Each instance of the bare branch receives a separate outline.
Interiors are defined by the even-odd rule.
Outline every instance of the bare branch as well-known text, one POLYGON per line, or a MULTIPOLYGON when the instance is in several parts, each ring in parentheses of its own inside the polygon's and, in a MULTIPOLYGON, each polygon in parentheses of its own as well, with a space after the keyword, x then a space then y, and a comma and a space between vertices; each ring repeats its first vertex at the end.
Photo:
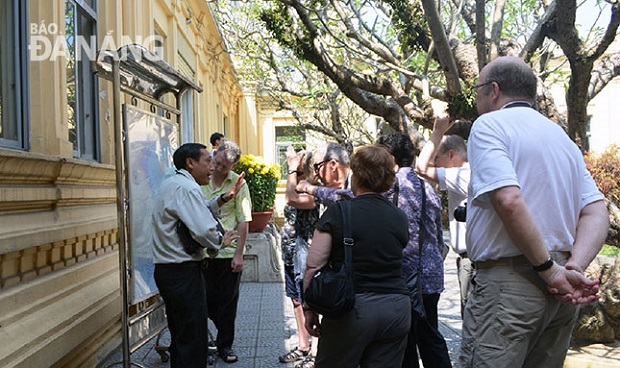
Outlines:
POLYGON ((453 56, 451 52, 445 30, 443 26, 437 10, 437 6, 434 0, 421 0, 434 42, 440 64, 441 64, 445 76, 448 93, 452 95, 457 95, 460 91, 460 85, 458 77, 458 70, 453 56))
POLYGON ((588 100, 592 100, 610 81, 620 75, 620 51, 603 57, 596 63, 591 73, 590 84, 588 90, 588 100))
POLYGON ((477 48, 478 65, 479 71, 487 64, 487 60, 486 43, 487 43, 485 31, 485 6, 486 0, 476 0, 476 8, 475 13, 476 25, 475 32, 477 48))
POLYGON ((589 58, 593 61, 599 58, 608 48, 614 40, 617 34, 620 23, 620 1, 616 1, 612 8, 612 13, 610 21, 606 29, 606 31, 603 37, 594 51, 590 54, 589 58))
POLYGON ((521 51, 519 56, 527 62, 529 62, 535 50, 539 48, 542 44, 546 36, 546 31, 549 26, 548 22, 555 16, 555 12, 557 4, 555 0, 553 0, 549 5, 540 21, 530 36, 526 44, 521 51))
POLYGON ((506 4, 505 0, 496 0, 493 13, 491 28, 490 49, 490 59, 492 60, 499 56, 499 52, 500 46, 501 36, 503 25, 503 21, 505 5, 506 4))

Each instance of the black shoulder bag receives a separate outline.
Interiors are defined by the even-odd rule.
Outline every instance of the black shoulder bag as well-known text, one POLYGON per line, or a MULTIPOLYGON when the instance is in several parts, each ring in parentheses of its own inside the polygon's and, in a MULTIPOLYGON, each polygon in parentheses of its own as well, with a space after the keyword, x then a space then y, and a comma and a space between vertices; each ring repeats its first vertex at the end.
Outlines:
POLYGON ((179 236, 182 245, 185 252, 189 255, 194 255, 200 250, 204 247, 192 237, 190 232, 188 228, 183 221, 179 220, 176 225, 176 230, 179 236))
POLYGON ((422 247, 422 236, 424 225, 423 217, 426 212, 426 204, 425 181, 419 178, 421 186, 422 200, 420 217, 418 243, 418 263, 417 268, 407 279, 406 284, 410 291, 412 313, 412 317, 419 320, 427 318, 423 302, 422 287, 421 281, 422 277, 421 261, 422 253, 421 249, 422 247))
MULTIPOLYGON (((193 238, 189 229, 184 222, 179 219, 176 225, 176 230, 181 242, 182 247, 187 254, 192 256, 196 255, 198 251, 204 249, 205 247, 193 238)), ((216 228, 218 231, 220 240, 220 244, 222 238, 225 231, 223 227, 218 219, 211 211, 211 209, 208 210, 211 212, 216 223, 216 228)), ((218 249, 207 247, 207 254, 210 256, 215 256, 219 251, 218 249)))
POLYGON ((312 310, 324 316, 324 318, 340 318, 352 309, 355 303, 355 292, 353 279, 352 250, 355 241, 351 238, 350 221, 350 205, 348 201, 344 200, 336 203, 340 208, 342 216, 343 229, 344 257, 344 262, 338 271, 329 263, 315 274, 312 279, 309 286, 304 292, 304 303, 312 310))

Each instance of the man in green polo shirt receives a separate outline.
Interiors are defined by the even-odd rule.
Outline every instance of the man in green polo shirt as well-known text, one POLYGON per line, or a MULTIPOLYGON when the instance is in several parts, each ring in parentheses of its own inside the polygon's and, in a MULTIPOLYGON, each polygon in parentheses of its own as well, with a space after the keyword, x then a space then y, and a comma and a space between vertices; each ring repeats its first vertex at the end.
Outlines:
MULTIPOLYGON (((215 258, 209 258, 206 273, 208 314, 218 331, 216 341, 218 356, 224 361, 229 363, 236 362, 238 358, 231 348, 234 340, 235 324, 241 275, 243 268, 243 254, 248 232, 248 223, 252 220, 251 213, 252 205, 248 188, 245 184, 233 199, 222 206, 220 219, 223 227, 228 230, 237 230, 238 240, 225 249, 221 250, 215 258)), ((239 176, 231 170, 240 159, 241 151, 237 144, 231 141, 223 141, 213 156, 214 171, 209 184, 201 187, 206 198, 215 198, 227 193, 235 183, 239 176)))

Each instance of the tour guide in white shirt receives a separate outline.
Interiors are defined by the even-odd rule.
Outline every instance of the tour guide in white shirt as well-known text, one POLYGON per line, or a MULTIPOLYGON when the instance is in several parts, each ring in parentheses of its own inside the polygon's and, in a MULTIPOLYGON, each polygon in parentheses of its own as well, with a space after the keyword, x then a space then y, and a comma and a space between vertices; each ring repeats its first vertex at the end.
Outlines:
POLYGON ((577 314, 577 304, 597 300, 598 280, 590 280, 583 275, 584 270, 597 254, 607 234, 609 223, 608 213, 602 197, 586 167, 581 152, 560 127, 532 108, 536 94, 536 77, 527 64, 517 57, 500 57, 492 61, 481 70, 477 88, 476 104, 480 117, 474 122, 468 142, 468 155, 471 171, 467 213, 467 252, 476 267, 472 291, 465 307, 460 362, 462 367, 562 367, 577 314))
POLYGON ((192 237, 202 246, 212 251, 217 251, 227 246, 238 237, 235 230, 221 234, 217 229, 217 222, 212 213, 219 213, 219 207, 234 196, 244 183, 242 177, 229 192, 207 202, 199 186, 208 184, 213 170, 210 154, 204 145, 196 143, 185 143, 174 152, 173 158, 177 173, 162 183, 155 201, 152 218, 154 231, 152 253, 155 266, 154 279, 165 304, 168 326, 171 335, 170 354, 172 368, 204 368, 207 364, 207 346, 208 342, 206 302, 202 263, 204 252, 200 251, 191 256, 185 252, 176 229, 177 222, 182 221, 187 226, 192 237))

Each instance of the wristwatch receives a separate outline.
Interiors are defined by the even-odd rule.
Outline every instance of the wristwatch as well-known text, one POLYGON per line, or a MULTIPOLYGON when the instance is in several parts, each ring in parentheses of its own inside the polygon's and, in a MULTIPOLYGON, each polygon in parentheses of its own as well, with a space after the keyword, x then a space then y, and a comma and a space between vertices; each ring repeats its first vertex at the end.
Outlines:
POLYGON ((539 265, 534 265, 532 266, 535 271, 540 272, 546 271, 552 267, 554 263, 554 261, 550 256, 545 262, 539 265))
POLYGON ((228 197, 223 193, 222 193, 219 198, 220 198, 223 203, 226 203, 232 199, 232 197, 228 197))
POLYGON ((288 172, 288 175, 296 174, 299 175, 303 174, 303 171, 296 170, 292 170, 288 172))

